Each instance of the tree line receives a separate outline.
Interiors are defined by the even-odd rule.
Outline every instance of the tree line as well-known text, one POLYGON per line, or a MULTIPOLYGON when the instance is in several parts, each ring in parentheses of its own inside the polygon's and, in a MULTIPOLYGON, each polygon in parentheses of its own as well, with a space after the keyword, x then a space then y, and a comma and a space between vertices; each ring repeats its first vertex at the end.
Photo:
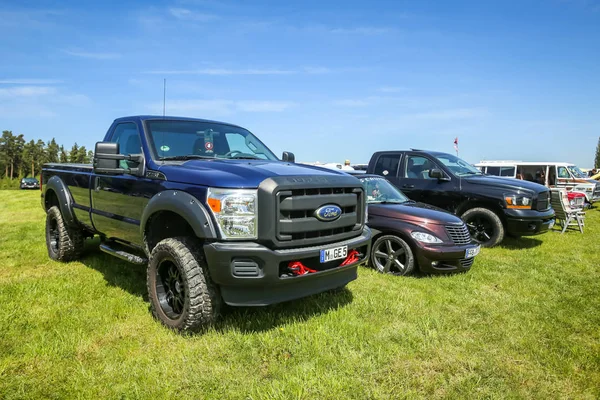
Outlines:
POLYGON ((34 177, 40 174, 43 163, 53 162, 90 163, 93 157, 93 151, 85 149, 85 146, 80 146, 76 143, 72 146, 70 151, 65 150, 64 145, 59 145, 54 138, 46 143, 40 139, 27 141, 23 134, 15 135, 10 131, 4 130, 0 139, 0 173, 4 172, 4 177, 11 179, 30 176, 34 177))

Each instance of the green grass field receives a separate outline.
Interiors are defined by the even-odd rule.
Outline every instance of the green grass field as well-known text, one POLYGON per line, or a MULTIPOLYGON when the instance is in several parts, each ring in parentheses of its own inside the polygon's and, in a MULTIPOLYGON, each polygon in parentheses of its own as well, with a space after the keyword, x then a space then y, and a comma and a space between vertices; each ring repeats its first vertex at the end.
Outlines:
POLYGON ((587 211, 586 232, 551 233, 518 241, 509 239, 502 247, 483 250, 469 273, 454 276, 407 278, 381 275, 360 267, 359 278, 338 294, 326 294, 266 308, 229 309, 218 325, 203 335, 181 336, 168 330, 150 316, 146 297, 144 268, 131 265, 97 251, 92 241, 82 261, 62 264, 48 260, 44 237, 45 216, 39 204, 39 192, 0 191, 0 399, 103 398, 328 399, 357 398, 483 398, 596 399, 600 397, 600 209, 587 211))

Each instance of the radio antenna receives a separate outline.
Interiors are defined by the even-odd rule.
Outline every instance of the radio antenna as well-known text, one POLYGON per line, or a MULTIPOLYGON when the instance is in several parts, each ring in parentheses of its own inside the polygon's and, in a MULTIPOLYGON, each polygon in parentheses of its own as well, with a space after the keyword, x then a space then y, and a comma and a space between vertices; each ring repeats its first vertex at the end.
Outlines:
POLYGON ((166 78, 164 78, 163 93, 163 117, 165 117, 166 111, 166 78))

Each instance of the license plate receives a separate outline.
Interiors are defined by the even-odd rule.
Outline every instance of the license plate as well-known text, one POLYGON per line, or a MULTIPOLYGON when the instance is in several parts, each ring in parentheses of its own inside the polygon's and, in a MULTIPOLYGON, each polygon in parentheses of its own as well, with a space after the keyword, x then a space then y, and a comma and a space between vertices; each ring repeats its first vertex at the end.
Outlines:
POLYGON ((327 249, 320 250, 320 263, 324 263, 335 260, 345 258, 347 257, 348 250, 347 246, 343 246, 339 247, 327 249))
POLYGON ((472 258, 478 255, 480 251, 480 246, 476 246, 478 247, 467 249, 466 251, 465 258, 470 259, 468 258, 472 258))

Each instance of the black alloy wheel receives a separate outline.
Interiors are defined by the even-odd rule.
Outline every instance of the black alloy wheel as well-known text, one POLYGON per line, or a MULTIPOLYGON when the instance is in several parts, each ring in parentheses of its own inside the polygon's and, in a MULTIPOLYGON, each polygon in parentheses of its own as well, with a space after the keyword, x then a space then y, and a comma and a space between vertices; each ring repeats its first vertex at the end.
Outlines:
POLYGON ((176 319, 180 317, 184 310, 186 295, 185 285, 180 271, 173 259, 168 258, 161 261, 157 269, 156 284, 156 291, 159 303, 161 308, 166 315, 172 319, 176 319))
POLYGON ((410 274, 414 269, 414 257, 411 248, 404 240, 397 236, 391 235, 386 235, 378 238, 372 246, 370 262, 373 268, 382 273, 387 273, 404 276, 410 274))
POLYGON ((503 224, 499 217, 491 210, 484 208, 474 208, 465 212, 462 217, 468 228, 472 239, 478 243, 483 247, 493 247, 502 241, 505 233, 503 224))
POLYGON ((50 251, 58 255, 59 250, 60 240, 60 235, 58 227, 58 222, 55 216, 49 215, 48 218, 48 246, 50 251))

